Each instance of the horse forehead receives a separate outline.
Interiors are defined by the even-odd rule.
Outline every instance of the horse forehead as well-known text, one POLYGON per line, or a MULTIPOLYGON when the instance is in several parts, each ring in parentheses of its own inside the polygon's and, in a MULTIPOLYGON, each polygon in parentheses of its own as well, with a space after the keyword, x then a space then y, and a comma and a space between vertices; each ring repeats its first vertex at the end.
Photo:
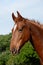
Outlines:
POLYGON ((14 32, 16 30, 17 26, 17 24, 15 24, 14 27, 14 32))

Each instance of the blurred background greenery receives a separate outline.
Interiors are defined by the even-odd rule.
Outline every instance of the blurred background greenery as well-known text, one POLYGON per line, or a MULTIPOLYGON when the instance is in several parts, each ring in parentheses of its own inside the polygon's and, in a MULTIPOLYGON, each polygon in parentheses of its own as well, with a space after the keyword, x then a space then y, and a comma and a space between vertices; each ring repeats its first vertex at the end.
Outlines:
POLYGON ((7 35, 0 35, 0 65, 40 65, 39 60, 39 58, 36 52, 33 47, 29 41, 25 43, 25 44, 21 49, 19 54, 13 56, 10 52, 10 49, 9 51, 11 37, 12 34, 11 33, 7 35))

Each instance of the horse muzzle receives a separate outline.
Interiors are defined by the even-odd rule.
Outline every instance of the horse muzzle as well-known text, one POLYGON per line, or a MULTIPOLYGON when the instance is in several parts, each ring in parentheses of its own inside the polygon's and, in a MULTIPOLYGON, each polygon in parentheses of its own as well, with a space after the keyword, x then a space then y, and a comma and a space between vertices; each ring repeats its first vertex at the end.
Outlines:
POLYGON ((14 48, 13 50, 10 50, 13 55, 20 53, 18 52, 20 51, 14 48))

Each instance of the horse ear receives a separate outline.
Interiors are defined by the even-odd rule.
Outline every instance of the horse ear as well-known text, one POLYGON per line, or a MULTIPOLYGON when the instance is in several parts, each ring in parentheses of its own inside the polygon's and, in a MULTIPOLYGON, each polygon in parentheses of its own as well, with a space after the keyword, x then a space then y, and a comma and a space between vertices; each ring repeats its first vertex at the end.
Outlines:
POLYGON ((18 11, 17 12, 18 17, 22 18, 22 17, 18 11))
POLYGON ((12 17, 15 22, 16 17, 15 17, 14 13, 12 13, 12 17))

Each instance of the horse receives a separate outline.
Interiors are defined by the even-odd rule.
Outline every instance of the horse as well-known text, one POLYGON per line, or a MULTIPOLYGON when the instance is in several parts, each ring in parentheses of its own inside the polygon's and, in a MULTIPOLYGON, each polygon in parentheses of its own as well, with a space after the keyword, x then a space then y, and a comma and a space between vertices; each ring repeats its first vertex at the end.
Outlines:
POLYGON ((14 13, 12 13, 12 18, 14 22, 14 27, 12 29, 12 36, 10 46, 10 52, 11 50, 12 54, 16 54, 19 53, 20 50, 25 43, 26 42, 29 40, 34 47, 34 48, 39 56, 40 62, 41 65, 43 65, 43 25, 40 24, 34 20, 32 20, 22 17, 20 13, 17 11, 17 16, 14 15, 14 13))

